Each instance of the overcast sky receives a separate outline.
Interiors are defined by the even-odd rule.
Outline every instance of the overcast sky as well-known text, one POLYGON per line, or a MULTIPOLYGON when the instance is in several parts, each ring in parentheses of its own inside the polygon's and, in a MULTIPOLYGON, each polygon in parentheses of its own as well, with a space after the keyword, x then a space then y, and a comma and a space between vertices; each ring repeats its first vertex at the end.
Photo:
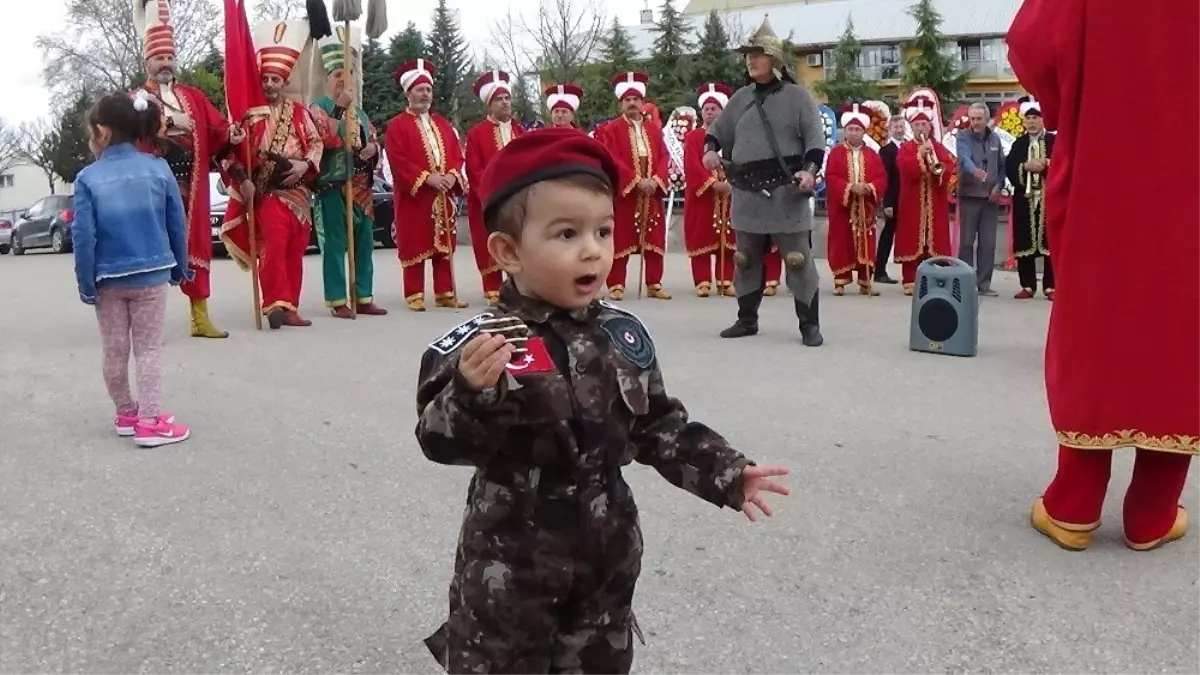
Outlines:
MULTIPOLYGON (((42 54, 34 45, 37 36, 54 30, 64 20, 66 0, 1 0, 4 21, 0 22, 0 43, 5 46, 10 59, 0 71, 0 119, 13 124, 42 117, 48 113, 49 105, 48 93, 42 85, 42 54)), ((449 0, 449 5, 460 10, 463 30, 474 51, 480 53, 488 44, 488 26, 492 20, 505 14, 510 4, 509 0, 449 0)), ((389 33, 404 27, 408 21, 414 21, 423 30, 427 30, 436 0, 388 0, 389 33)), ((639 10, 645 6, 645 0, 607 0, 603 3, 610 15, 615 13, 624 25, 637 22, 639 10)), ((656 0, 650 5, 656 7, 662 0, 656 0)), ((526 0, 525 7, 534 4, 526 0)))

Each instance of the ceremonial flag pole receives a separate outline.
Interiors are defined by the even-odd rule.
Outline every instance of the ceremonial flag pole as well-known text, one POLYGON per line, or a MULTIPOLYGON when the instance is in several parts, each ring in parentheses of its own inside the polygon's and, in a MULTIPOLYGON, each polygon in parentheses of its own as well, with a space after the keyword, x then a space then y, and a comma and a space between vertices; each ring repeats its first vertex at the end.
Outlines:
MULTIPOLYGON (((242 144, 247 180, 253 182, 254 177, 252 155, 253 138, 248 120, 250 109, 267 105, 261 87, 261 77, 252 37, 245 11, 244 0, 225 0, 225 88, 227 109, 231 123, 242 124, 245 134, 242 144)), ((248 231, 249 266, 251 274, 255 330, 262 330, 262 315, 258 260, 258 243, 256 227, 254 197, 245 204, 245 215, 248 231)))

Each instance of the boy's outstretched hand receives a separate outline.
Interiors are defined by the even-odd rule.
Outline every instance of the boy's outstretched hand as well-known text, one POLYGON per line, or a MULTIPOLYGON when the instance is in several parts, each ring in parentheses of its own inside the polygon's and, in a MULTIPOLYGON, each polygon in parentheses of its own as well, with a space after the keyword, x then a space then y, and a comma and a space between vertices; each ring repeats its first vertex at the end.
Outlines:
POLYGON ((765 493, 770 492, 786 496, 790 494, 789 488, 768 478, 787 475, 789 471, 786 467, 776 466, 747 466, 743 473, 744 499, 742 511, 750 521, 756 521, 757 517, 755 513, 756 508, 763 515, 769 517, 773 515, 773 510, 765 500, 765 493))
POLYGON ((502 335, 480 334, 471 339, 463 348, 459 361, 459 370, 463 378, 472 390, 479 391, 495 386, 505 372, 506 366, 511 359, 514 349, 512 345, 508 344, 502 335))

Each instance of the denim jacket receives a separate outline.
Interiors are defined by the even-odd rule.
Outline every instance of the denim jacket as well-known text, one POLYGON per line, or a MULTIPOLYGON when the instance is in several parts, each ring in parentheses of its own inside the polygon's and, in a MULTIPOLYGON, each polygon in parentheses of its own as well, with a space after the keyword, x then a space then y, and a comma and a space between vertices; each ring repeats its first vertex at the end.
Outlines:
POLYGON ((159 270, 171 269, 171 283, 178 284, 191 279, 194 273, 187 269, 187 226, 181 195, 176 181, 165 160, 138 151, 128 143, 105 148, 98 160, 79 173, 74 183, 74 220, 71 231, 79 295, 86 304, 95 302, 98 281, 159 270))

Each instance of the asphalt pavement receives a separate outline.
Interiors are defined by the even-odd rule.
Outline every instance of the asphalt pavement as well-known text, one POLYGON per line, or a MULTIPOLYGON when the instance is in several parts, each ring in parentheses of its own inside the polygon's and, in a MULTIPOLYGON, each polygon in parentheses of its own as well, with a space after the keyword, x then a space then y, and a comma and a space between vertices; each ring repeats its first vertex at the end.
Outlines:
MULTIPOLYGON (((376 300, 393 313, 351 321, 330 319, 322 304, 319 257, 307 257, 303 312, 315 321, 308 329, 254 332, 248 275, 226 259, 214 263, 212 316, 232 337, 211 342, 187 337, 187 301, 175 290, 169 303, 166 407, 194 429, 191 441, 144 451, 113 435, 93 311, 78 302, 69 255, 0 256, 0 672, 436 672, 436 665, 420 641, 446 618, 448 584, 469 471, 425 461, 414 439, 414 381, 424 346, 483 306, 469 250, 457 256, 457 277, 471 308, 410 314, 403 304, 395 252, 376 251, 376 300)), ((640 465, 626 471, 639 503, 647 548, 634 608, 648 643, 635 654, 637 672, 1199 672, 1200 638, 1197 584, 1200 540, 1195 534, 1153 553, 1133 553, 1123 546, 1119 508, 1133 456, 1118 455, 1103 524, 1091 551, 1063 552, 1028 527, 1028 508, 1055 471, 1055 449, 1043 388, 1043 345, 1050 302, 1013 300, 1015 274, 996 273, 1000 297, 982 301, 979 356, 960 358, 912 352, 907 347, 910 301, 893 285, 877 298, 833 297, 823 259, 823 348, 803 348, 787 294, 764 300, 761 335, 732 342, 716 336, 734 318, 734 299, 693 297, 686 259, 671 253, 666 282, 676 299, 625 301, 650 327, 671 393, 756 461, 790 465, 792 497, 776 499, 777 517, 755 524, 689 496, 640 465)), ((1183 503, 1198 514, 1195 464, 1183 503)))

